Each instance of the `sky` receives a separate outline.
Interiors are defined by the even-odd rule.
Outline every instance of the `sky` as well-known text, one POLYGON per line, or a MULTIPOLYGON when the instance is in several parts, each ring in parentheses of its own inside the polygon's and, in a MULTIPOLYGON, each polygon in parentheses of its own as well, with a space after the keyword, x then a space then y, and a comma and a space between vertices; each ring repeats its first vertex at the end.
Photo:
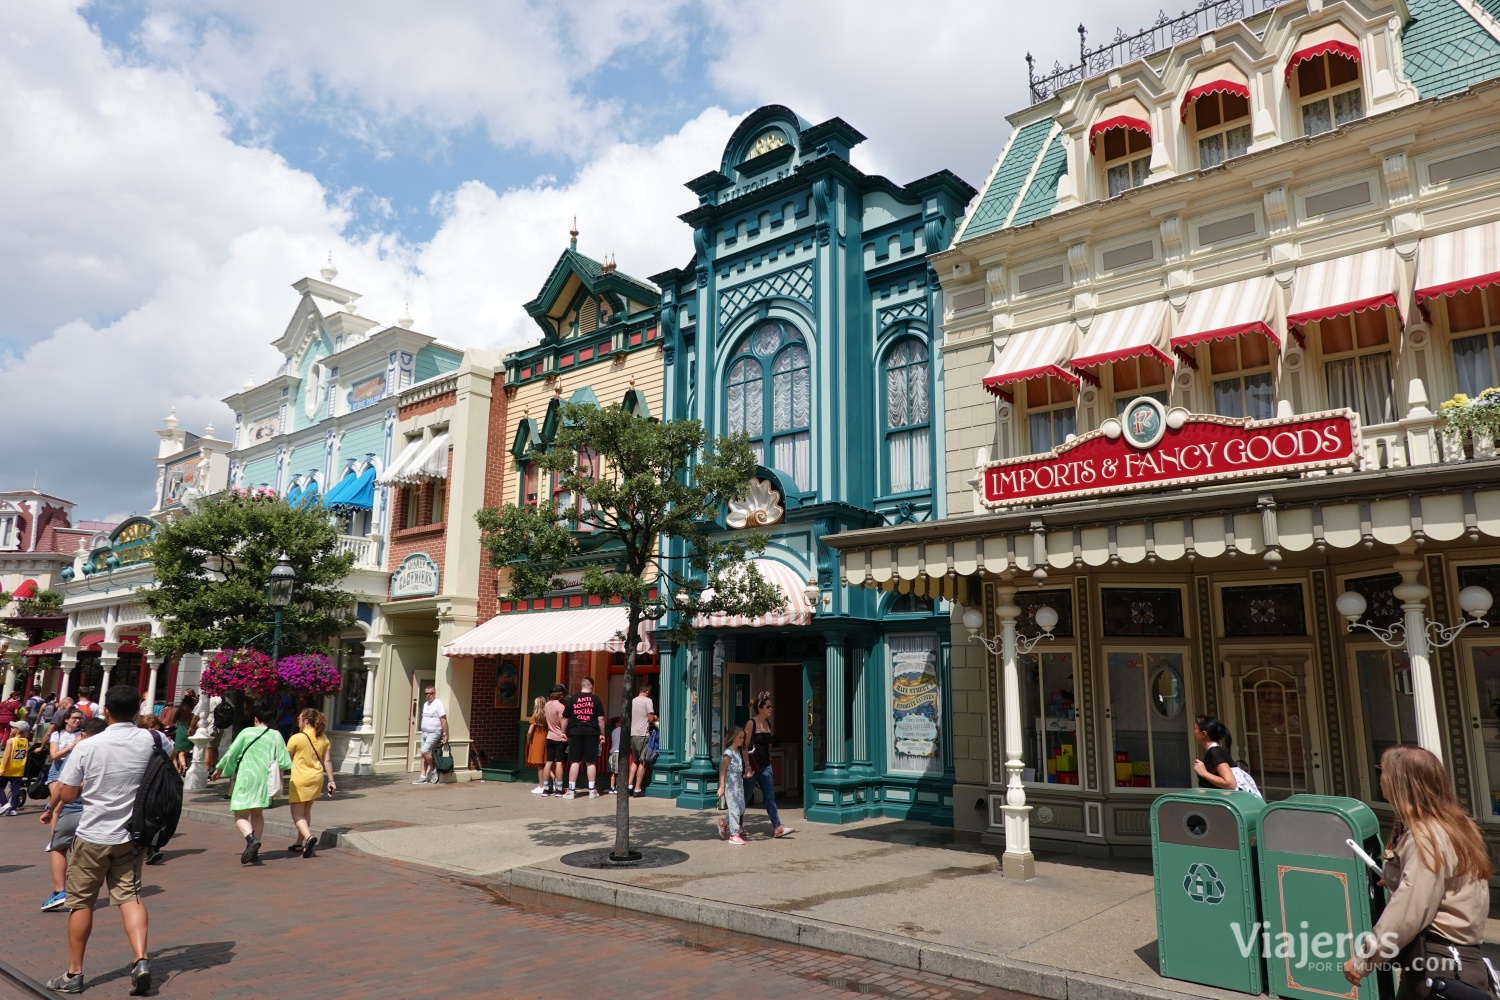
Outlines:
POLYGON ((536 328, 520 307, 537 293, 577 217, 580 250, 641 278, 688 261, 691 232, 676 217, 697 203, 682 183, 718 166, 723 145, 742 116, 762 104, 783 103, 813 123, 838 115, 869 137, 853 154, 857 167, 904 183, 946 167, 980 188, 1009 133, 1004 117, 1026 103, 1026 51, 1045 67, 1076 54, 1080 21, 1099 39, 1152 22, 1160 0, 1063 0, 1051 5, 998 0, 760 0, 589 0, 431 4, 392 0, 97 0, 0 0, 0 365, 0 488, 36 488, 77 502, 75 518, 116 518, 151 508, 157 429, 171 408, 188 431, 233 429, 223 396, 271 375, 281 360, 272 348, 298 303, 290 284, 333 260, 340 285, 362 293, 360 314, 392 324, 408 305, 416 329, 461 347, 506 348, 536 341, 536 328))

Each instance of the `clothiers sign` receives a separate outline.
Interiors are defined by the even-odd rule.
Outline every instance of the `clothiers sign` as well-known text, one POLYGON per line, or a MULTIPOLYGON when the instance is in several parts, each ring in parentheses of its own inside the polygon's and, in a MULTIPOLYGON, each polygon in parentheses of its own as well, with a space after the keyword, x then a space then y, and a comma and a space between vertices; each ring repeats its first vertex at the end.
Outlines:
POLYGON ((392 599, 411 597, 436 595, 439 591, 439 581, 440 571, 435 561, 425 553, 418 552, 407 556, 392 575, 390 589, 392 599))
POLYGON ((1119 419, 1107 419, 1100 427, 1054 449, 1051 453, 997 461, 983 467, 983 504, 990 508, 1236 478, 1360 466, 1358 417, 1346 409, 1263 421, 1193 414, 1179 408, 1168 410, 1154 399, 1143 397, 1130 402, 1119 419))

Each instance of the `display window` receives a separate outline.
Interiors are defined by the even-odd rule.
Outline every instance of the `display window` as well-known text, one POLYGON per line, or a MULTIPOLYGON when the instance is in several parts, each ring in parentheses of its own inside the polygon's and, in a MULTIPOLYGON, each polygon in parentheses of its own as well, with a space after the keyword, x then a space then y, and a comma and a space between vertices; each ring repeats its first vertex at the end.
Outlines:
POLYGON ((1110 724, 1113 787, 1119 788, 1182 788, 1191 785, 1191 764, 1194 746, 1190 733, 1194 719, 1189 707, 1185 655, 1182 651, 1144 646, 1109 650, 1105 652, 1110 700, 1106 714, 1110 724))
POLYGON ((1037 649, 1018 658, 1023 697, 1022 720, 1024 732, 1023 780, 1034 783, 1078 787, 1081 783, 1081 761, 1085 753, 1078 721, 1081 709, 1075 678, 1076 655, 1074 649, 1037 649))
POLYGON ((1399 744, 1417 744, 1416 719, 1410 665, 1405 651, 1379 647, 1353 649, 1354 686, 1359 696, 1364 733, 1363 746, 1366 800, 1385 802, 1379 786, 1379 760, 1385 750, 1399 744))

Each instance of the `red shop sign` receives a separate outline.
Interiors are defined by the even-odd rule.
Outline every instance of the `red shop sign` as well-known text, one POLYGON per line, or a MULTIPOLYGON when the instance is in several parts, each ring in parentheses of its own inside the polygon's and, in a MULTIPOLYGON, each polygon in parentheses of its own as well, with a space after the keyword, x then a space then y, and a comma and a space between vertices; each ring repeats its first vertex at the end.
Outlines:
POLYGON ((1358 417, 1347 409, 1261 421, 1189 413, 1179 407, 1169 411, 1154 399, 1143 397, 1132 401, 1119 419, 1107 419, 1100 428, 1053 449, 1050 453, 990 462, 983 469, 983 505, 993 509, 1016 504, 1087 497, 1166 486, 1361 465, 1358 417))

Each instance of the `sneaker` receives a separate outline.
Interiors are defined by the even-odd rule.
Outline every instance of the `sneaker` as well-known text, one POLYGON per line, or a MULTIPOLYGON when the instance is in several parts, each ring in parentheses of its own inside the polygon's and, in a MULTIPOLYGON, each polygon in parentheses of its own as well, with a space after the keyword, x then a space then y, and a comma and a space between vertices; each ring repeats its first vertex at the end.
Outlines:
POLYGON ((728 843, 738 846, 743 846, 745 843, 744 839, 739 835, 733 835, 728 838, 728 843))
POLYGON ((416 785, 424 785, 428 783, 428 778, 424 775, 415 780, 410 783, 416 785))
POLYGON ((728 826, 726 818, 718 818, 717 823, 718 836, 722 840, 728 839, 728 826))
POLYGON ((576 790, 571 788, 561 793, 560 797, 567 799, 573 799, 577 797, 576 790))
POLYGON ((160 849, 152 848, 147 851, 145 859, 145 863, 152 866, 163 864, 165 860, 163 852, 160 849))
POLYGON ((441 778, 438 773, 434 772, 429 779, 429 783, 434 784, 438 784, 441 782, 441 778))
POLYGON ((536 794, 540 795, 547 794, 546 790, 542 786, 538 786, 531 789, 531 794, 536 794))
POLYGON ((794 832, 792 827, 787 826, 776 827, 774 835, 777 838, 787 837, 794 832))
POLYGON ((81 972, 76 974, 69 974, 65 973, 46 982, 46 987, 56 992, 74 994, 83 993, 83 976, 81 972))
POLYGON ((608 795, 614 795, 618 794, 618 790, 614 788, 608 789, 608 795))
POLYGON ((12 808, 6 811, 3 815, 10 817, 17 816, 18 812, 16 809, 12 808))
POLYGON ((591 800, 599 797, 599 792, 595 789, 589 789, 588 796, 591 800))
POLYGON ((132 988, 129 995, 136 996, 142 996, 147 994, 151 987, 152 977, 148 960, 144 958, 135 962, 132 968, 131 975, 132 988))
POLYGON ((66 899, 66 891, 59 891, 51 894, 41 906, 40 909, 43 912, 48 912, 56 910, 62 907, 66 899))

